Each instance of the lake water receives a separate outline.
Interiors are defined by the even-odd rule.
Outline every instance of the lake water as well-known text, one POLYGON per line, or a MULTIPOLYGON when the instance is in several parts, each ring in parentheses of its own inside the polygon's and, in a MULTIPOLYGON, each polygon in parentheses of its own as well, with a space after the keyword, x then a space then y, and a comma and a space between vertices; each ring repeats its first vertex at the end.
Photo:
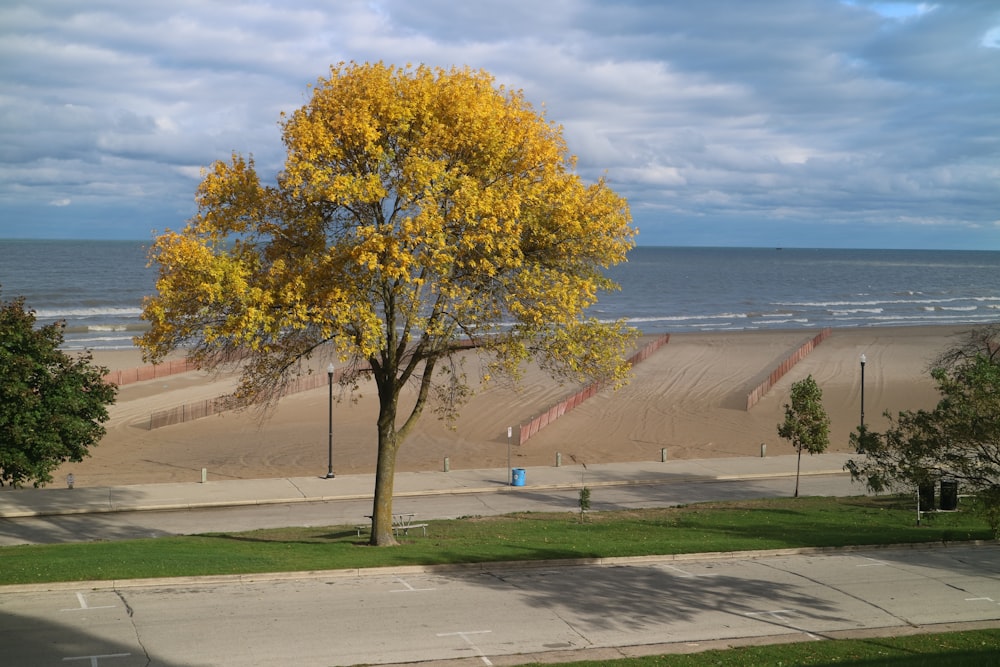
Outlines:
MULTIPOLYGON (((623 290, 603 295, 590 313, 602 319, 624 318, 646 333, 846 327, 976 324, 1000 321, 1000 251, 939 251, 637 247, 630 253, 629 262, 609 271, 623 290)), ((131 338, 146 329, 139 317, 143 296, 154 293, 155 271, 146 266, 148 241, 64 241, 0 240, 0 286, 4 300, 23 295, 40 323, 66 320, 64 349, 122 349, 132 347, 131 338)))

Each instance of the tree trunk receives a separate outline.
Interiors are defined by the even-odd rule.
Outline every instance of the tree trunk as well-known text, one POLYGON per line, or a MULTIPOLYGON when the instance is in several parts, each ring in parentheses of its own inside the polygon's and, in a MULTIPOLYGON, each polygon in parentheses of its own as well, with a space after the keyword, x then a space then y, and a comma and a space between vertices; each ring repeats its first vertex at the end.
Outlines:
POLYGON ((796 499, 799 495, 799 481, 800 473, 801 455, 802 447, 800 446, 797 451, 798 452, 797 457, 796 478, 794 496, 796 499))
POLYGON ((402 426, 397 427, 397 414, 400 387, 411 377, 416 365, 412 358, 407 368, 401 371, 394 363, 399 361, 394 350, 405 348, 405 341, 398 345, 390 344, 385 363, 372 360, 374 376, 378 389, 380 408, 377 422, 378 436, 378 453, 372 526, 370 546, 392 546, 398 544, 392 529, 393 521, 392 509, 395 467, 398 450, 422 412, 430 388, 435 358, 423 358, 424 366, 417 399, 409 415, 402 426))
POLYGON ((392 509, 394 485, 394 471, 399 442, 397 436, 395 425, 395 403, 391 397, 381 399, 378 423, 378 450, 372 525, 370 546, 392 546, 398 544, 392 529, 393 514, 392 509))

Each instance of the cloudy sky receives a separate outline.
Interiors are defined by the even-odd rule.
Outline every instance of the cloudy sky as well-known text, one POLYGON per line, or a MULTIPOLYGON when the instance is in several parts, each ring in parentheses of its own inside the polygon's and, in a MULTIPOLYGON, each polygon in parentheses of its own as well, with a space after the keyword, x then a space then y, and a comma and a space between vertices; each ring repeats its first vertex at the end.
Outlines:
POLYGON ((338 61, 376 61, 485 68, 502 84, 519 89, 563 129, 581 174, 590 181, 605 173, 617 191, 629 198, 641 245, 1000 249, 1000 5, 994 0, 943 0, 925 3, 854 0, 287 0, 258 1, 6 0, 0 7, 0 237, 149 239, 153 229, 180 228, 194 212, 193 197, 202 168, 235 152, 254 155, 262 175, 279 171, 283 160, 278 115, 307 103, 308 86, 338 61))

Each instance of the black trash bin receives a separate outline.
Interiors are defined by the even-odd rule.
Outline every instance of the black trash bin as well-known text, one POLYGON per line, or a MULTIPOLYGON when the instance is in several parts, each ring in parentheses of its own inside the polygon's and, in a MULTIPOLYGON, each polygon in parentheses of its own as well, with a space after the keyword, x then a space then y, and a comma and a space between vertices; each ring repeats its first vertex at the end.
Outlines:
POLYGON ((921 511, 933 511, 935 504, 935 483, 932 481, 919 484, 918 487, 919 507, 921 511))
POLYGON ((957 509, 958 499, 958 484, 957 480, 948 478, 949 479, 942 479, 940 485, 940 509, 944 511, 952 511, 957 509))

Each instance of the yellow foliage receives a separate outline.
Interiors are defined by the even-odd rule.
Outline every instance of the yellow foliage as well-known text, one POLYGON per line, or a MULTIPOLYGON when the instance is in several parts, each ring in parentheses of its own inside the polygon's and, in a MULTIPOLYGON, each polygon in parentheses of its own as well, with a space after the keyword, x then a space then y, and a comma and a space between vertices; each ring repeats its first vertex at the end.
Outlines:
MULTIPOLYGON (((158 294, 146 300, 143 314, 152 326, 138 341, 152 360, 185 345, 205 365, 235 354, 247 360, 240 395, 250 401, 286 378, 296 359, 310 356, 321 344, 334 343, 341 358, 364 358, 375 367, 380 393, 392 394, 408 378, 425 378, 416 362, 432 367, 466 338, 497 358, 496 369, 514 373, 522 360, 536 355, 554 372, 583 380, 620 381, 625 374, 624 347, 632 335, 624 326, 588 321, 583 314, 603 289, 614 289, 601 270, 625 260, 635 235, 626 201, 602 180, 588 184, 580 180, 559 128, 533 109, 521 92, 496 85, 491 75, 479 70, 341 63, 315 84, 308 104, 281 119, 287 160, 272 186, 261 183, 253 159, 234 155, 209 167, 197 192, 198 213, 181 232, 168 231, 157 238, 150 257, 159 270, 158 294)), ((414 418, 428 393, 422 388, 414 418)), ((457 386, 445 394, 464 397, 457 386)))

